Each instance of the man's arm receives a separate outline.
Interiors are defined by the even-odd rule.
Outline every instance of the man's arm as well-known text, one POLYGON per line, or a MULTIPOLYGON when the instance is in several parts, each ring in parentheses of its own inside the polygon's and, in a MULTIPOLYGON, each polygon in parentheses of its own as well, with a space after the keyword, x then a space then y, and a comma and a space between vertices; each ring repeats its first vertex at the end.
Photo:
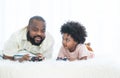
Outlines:
POLYGON ((9 59, 13 61, 14 59, 14 57, 10 56, 3 55, 3 59, 9 59))
POLYGON ((17 61, 21 62, 30 60, 30 58, 29 54, 25 54, 27 55, 24 55, 20 58, 17 59, 13 56, 14 57, 10 56, 3 55, 3 59, 8 59, 13 61, 17 61))
POLYGON ((4 59, 8 59, 13 60, 13 57, 15 53, 16 55, 18 48, 18 42, 16 33, 14 34, 12 34, 10 38, 5 42, 3 50, 4 59))

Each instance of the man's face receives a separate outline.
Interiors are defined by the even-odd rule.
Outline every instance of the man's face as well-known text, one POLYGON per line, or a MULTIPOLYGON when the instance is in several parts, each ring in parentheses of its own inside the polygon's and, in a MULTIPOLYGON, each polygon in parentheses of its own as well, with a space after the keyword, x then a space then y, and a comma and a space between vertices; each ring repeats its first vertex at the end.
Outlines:
POLYGON ((62 37, 63 39, 62 40, 63 46, 71 52, 75 50, 77 45, 77 42, 75 41, 74 40, 69 34, 65 33, 64 33, 62 37))
POLYGON ((34 19, 32 23, 28 26, 29 35, 33 45, 40 45, 45 38, 45 27, 46 29, 45 24, 43 21, 41 21, 34 19))

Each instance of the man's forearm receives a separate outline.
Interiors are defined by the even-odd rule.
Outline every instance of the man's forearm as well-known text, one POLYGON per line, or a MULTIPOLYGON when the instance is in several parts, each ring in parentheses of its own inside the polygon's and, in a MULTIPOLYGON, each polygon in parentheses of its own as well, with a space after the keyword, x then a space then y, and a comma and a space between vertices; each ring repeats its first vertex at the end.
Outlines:
POLYGON ((14 61, 14 57, 10 56, 3 55, 3 59, 9 59, 14 61))

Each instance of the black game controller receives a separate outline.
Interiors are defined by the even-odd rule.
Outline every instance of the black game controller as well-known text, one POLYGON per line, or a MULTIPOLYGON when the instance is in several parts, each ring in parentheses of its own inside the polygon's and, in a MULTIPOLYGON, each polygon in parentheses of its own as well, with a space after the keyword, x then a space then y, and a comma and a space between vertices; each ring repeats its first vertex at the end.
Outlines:
POLYGON ((44 59, 37 57, 33 57, 29 60, 34 62, 37 61, 42 61, 44 59))
MULTIPOLYGON (((44 59, 42 58, 37 57, 33 56, 30 56, 30 60, 28 61, 34 61, 32 62, 38 61, 42 61, 44 59)), ((14 59, 18 60, 19 59, 23 57, 23 55, 14 55, 14 59)))
POLYGON ((59 57, 55 60, 60 60, 67 61, 67 60, 66 56, 65 58, 61 58, 59 57))

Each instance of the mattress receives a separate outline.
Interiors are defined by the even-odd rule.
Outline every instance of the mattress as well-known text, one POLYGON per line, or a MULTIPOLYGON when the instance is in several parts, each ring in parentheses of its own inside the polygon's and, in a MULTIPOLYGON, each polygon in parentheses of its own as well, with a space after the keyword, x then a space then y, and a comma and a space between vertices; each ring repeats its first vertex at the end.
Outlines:
POLYGON ((20 63, 16 61, 14 62, 15 61, 5 60, 0 60, 0 78, 120 78, 120 62, 113 60, 109 59, 105 59, 96 58, 92 59, 79 61, 75 61, 71 62, 67 61, 57 61, 53 59, 49 60, 47 60, 39 62, 24 62, 20 63))

